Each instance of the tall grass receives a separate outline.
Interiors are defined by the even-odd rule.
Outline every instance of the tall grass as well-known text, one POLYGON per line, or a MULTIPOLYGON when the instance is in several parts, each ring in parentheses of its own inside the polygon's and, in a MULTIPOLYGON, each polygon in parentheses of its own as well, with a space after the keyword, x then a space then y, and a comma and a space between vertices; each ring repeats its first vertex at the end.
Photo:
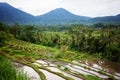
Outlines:
POLYGON ((27 74, 25 74, 21 71, 16 70, 16 69, 10 61, 6 58, 0 55, 0 80, 31 80, 25 75, 27 74))

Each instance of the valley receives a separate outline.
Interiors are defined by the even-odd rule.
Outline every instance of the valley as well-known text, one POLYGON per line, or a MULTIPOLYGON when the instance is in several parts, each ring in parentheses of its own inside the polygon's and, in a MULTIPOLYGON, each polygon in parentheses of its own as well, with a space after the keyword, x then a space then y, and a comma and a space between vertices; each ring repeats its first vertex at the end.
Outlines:
MULTIPOLYGON (((118 11, 120 9, 114 9, 113 6, 109 8, 113 3, 114 5, 117 1, 108 5, 109 7, 105 6, 101 5, 105 2, 105 4, 108 3, 107 0, 103 0, 102 4, 97 3, 99 2, 94 3, 95 7, 93 7, 93 2, 91 6, 87 7, 86 0, 82 5, 77 5, 76 2, 72 2, 72 4, 76 3, 74 6, 70 4, 64 5, 61 0, 58 6, 52 5, 52 7, 48 7, 39 4, 42 2, 48 6, 52 2, 47 2, 42 0, 34 1, 28 0, 32 3, 28 4, 22 0, 14 2, 14 1, 1 0, 0 3, 0 80, 120 80, 120 15, 118 11), (28 14, 29 10, 32 14, 32 11, 36 11, 33 13, 41 13, 38 15, 33 15, 29 13, 28 14), (82 16, 81 14, 86 15, 88 16, 82 16), (88 15, 93 15, 89 18, 88 15), (83 5, 85 7, 79 7, 83 5), (85 8, 88 11, 84 11, 85 8), (75 14, 79 12, 79 15, 75 14), (102 16, 103 14, 107 16, 102 16), (109 9, 112 9, 110 12, 109 9), (20 8, 20 4, 22 5, 20 8), (116 11, 114 14, 114 10, 116 11), (86 12, 90 11, 90 13, 86 12), (35 5, 38 4, 40 5, 35 5)), ((81 0, 80 4, 83 2, 81 0)), ((117 3, 115 6, 119 4, 117 3)), ((57 0, 54 2, 59 1, 57 0)), ((90 3, 93 1, 89 2, 90 3)))

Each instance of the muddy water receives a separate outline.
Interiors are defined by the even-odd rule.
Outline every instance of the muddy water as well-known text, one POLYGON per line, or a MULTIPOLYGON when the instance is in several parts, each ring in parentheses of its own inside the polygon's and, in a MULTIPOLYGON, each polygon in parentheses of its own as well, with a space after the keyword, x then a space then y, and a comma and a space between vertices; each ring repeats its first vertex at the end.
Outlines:
POLYGON ((41 65, 46 66, 54 66, 54 67, 58 65, 54 64, 50 61, 50 62, 46 60, 36 60, 36 62, 32 64, 39 66, 43 66, 41 65))
POLYGON ((87 65, 87 66, 92 68, 92 69, 97 71, 102 70, 106 72, 106 74, 110 75, 114 75, 115 78, 119 80, 120 78, 120 64, 115 63, 113 62, 102 60, 95 60, 91 61, 85 60, 81 60, 83 61, 73 61, 73 62, 84 66, 87 65))
POLYGON ((56 61, 49 59, 51 60, 43 60, 46 62, 50 62, 50 64, 57 65, 65 66, 69 64, 68 63, 61 61, 56 61))
MULTIPOLYGON (((42 66, 38 64, 39 63, 45 66, 48 66, 55 65, 53 67, 49 67, 51 70, 52 68, 52 71, 55 71, 56 70, 57 71, 61 73, 65 73, 66 72, 61 72, 58 68, 57 70, 54 68, 54 67, 58 65, 58 64, 62 66, 60 67, 63 67, 63 69, 66 67, 70 69, 71 72, 76 73, 80 73, 86 75, 95 75, 100 77, 101 78, 109 78, 107 76, 100 74, 91 70, 85 69, 82 67, 70 64, 64 62, 58 61, 59 62, 47 60, 39 60, 35 61, 38 63, 33 63, 36 65, 39 66, 42 66), (53 62, 53 63, 52 64, 52 62, 53 62), (48 65, 48 64, 49 64, 50 65, 48 65), (54 69, 55 69, 55 70, 54 70, 54 69)), ((75 80, 80 80, 77 78, 75 77, 72 79, 76 78, 75 80)), ((69 76, 70 76, 70 75, 69 74, 69 76)), ((73 77, 73 76, 72 75, 72 77, 73 77)))
MULTIPOLYGON (((87 61, 88 60, 78 61, 73 61, 74 63, 79 64, 83 66, 85 66, 90 68, 93 70, 89 70, 79 66, 75 65, 60 61, 48 60, 36 60, 36 63, 33 63, 38 66, 39 66, 43 65, 47 67, 51 67, 53 72, 54 71, 56 70, 52 69, 54 68, 58 65, 62 65, 60 66, 64 68, 66 67, 69 68, 71 72, 84 74, 85 75, 95 75, 101 78, 109 78, 105 75, 101 74, 95 71, 97 71, 103 70, 107 73, 106 74, 110 75, 114 73, 114 77, 117 79, 120 79, 120 65, 115 63, 110 62, 101 60, 87 61), (36 64, 39 63, 41 64, 36 64)), ((56 71, 60 72, 59 70, 56 71)), ((77 80, 76 78, 75 80, 77 80)))
POLYGON ((40 69, 38 69, 44 73, 47 79, 48 80, 66 80, 56 75, 45 70, 40 69))
POLYGON ((54 67, 46 67, 52 71, 61 73, 65 75, 66 76, 73 78, 75 80, 83 80, 81 79, 76 77, 64 72, 54 67))
MULTIPOLYGON (((57 68, 54 67, 57 66, 56 64, 52 64, 51 62, 47 62, 48 63, 50 64, 46 68, 50 69, 51 71, 53 71, 53 72, 58 72, 63 74, 66 76, 73 78, 74 80, 82 80, 82 79, 78 78, 62 71, 57 68), (52 65, 52 67, 48 67, 52 65)), ((46 62, 45 61, 37 60, 35 63, 32 64, 37 65, 37 66, 42 66, 40 65, 41 64, 45 66, 46 65, 46 62), (41 63, 39 64, 39 63, 41 63), (37 63, 36 63, 37 62, 37 63), (41 62, 42 62, 42 63, 41 62), (45 65, 44 65, 45 64, 45 65)), ((46 73, 48 73, 47 71, 46 73)), ((64 68, 64 67, 63 67, 64 68)), ((49 77, 49 76, 48 77, 49 77)))
MULTIPOLYGON (((62 72, 58 69, 57 70, 55 69, 55 66, 57 66, 57 65, 61 65, 61 67, 63 67, 63 70, 65 67, 69 68, 70 71, 74 73, 80 73, 85 75, 96 75, 96 76, 99 76, 100 78, 108 78, 107 76, 103 75, 96 72, 95 72, 91 70, 89 70, 79 66, 76 66, 76 65, 72 65, 73 64, 66 63, 61 61, 51 61, 51 60, 36 60, 36 63, 33 63, 34 65, 37 65, 37 66, 42 66, 40 65, 41 64, 45 66, 48 67, 48 66, 55 65, 51 67, 48 68, 52 69, 52 71, 55 71, 56 70, 57 71, 61 73, 65 73, 65 72, 62 72), (37 63, 40 63, 40 64, 37 63), (48 65, 49 64, 49 65, 48 65), (54 68, 54 69, 53 69, 54 68), (55 69, 55 70, 54 69, 55 69)), ((75 80, 80 80, 77 78, 73 76, 72 76, 74 80, 74 78, 76 78, 75 80)), ((70 75, 69 76, 70 76, 70 75)))
POLYGON ((107 76, 100 74, 91 70, 86 69, 82 67, 74 65, 67 65, 66 67, 70 68, 70 69, 79 73, 81 73, 87 75, 93 75, 94 76, 95 75, 100 77, 101 78, 109 78, 107 76))
POLYGON ((46 62, 43 60, 36 60, 36 62, 41 64, 44 65, 48 65, 48 62, 46 62))
POLYGON ((33 70, 35 69, 30 68, 32 67, 21 65, 23 64, 15 63, 15 67, 20 70, 21 70, 25 73, 26 73, 28 77, 32 80, 41 80, 37 72, 35 71, 33 70))
POLYGON ((91 61, 85 60, 81 60, 83 61, 79 61, 79 63, 82 63, 95 68, 101 69, 107 72, 112 73, 118 73, 119 76, 120 74, 120 64, 115 63, 113 62, 102 60, 95 60, 91 61))

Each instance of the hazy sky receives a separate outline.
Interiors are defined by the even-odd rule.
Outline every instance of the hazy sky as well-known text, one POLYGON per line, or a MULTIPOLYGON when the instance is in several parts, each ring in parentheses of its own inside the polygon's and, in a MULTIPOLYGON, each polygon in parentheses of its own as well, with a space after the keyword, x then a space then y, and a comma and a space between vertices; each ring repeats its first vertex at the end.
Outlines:
POLYGON ((95 17, 98 16, 104 16, 115 15, 120 14, 120 0, 0 0, 0 2, 6 2, 13 6, 22 10, 28 13, 35 15, 41 15, 45 13, 50 11, 51 10, 58 8, 64 8, 69 11, 75 14, 85 16, 95 17))

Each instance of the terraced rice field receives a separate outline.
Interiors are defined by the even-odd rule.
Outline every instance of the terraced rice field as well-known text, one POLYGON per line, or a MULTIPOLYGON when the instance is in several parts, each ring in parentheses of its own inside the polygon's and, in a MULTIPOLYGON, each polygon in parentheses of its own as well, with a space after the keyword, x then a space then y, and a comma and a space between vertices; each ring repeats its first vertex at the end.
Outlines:
MULTIPOLYGON (((13 40, 15 41, 11 41, 7 42, 7 43, 6 47, 4 47, 0 48, 0 54, 1 54, 7 57, 12 60, 15 64, 17 63, 16 68, 18 65, 19 69, 23 69, 24 72, 27 72, 31 79, 32 80, 110 80, 108 79, 119 80, 120 78, 120 71, 119 69, 120 65, 118 64, 113 63, 98 59, 90 60, 86 60, 92 57, 90 56, 89 56, 86 58, 80 60, 76 59, 75 58, 75 57, 71 59, 72 56, 76 56, 77 53, 68 51, 62 52, 62 50, 60 50, 53 48, 43 46, 30 43, 23 41, 17 40, 13 40), (58 54, 62 54, 62 55, 62 57, 59 57, 58 54), (117 68, 115 67, 116 65, 117 67, 117 68), (65 53, 63 54, 61 53, 65 53), (68 54, 69 52, 69 56, 68 54), (110 64, 107 64, 108 63, 110 64), (23 66, 20 66, 21 65, 23 66)), ((81 55, 83 55, 82 53, 81 55)))

